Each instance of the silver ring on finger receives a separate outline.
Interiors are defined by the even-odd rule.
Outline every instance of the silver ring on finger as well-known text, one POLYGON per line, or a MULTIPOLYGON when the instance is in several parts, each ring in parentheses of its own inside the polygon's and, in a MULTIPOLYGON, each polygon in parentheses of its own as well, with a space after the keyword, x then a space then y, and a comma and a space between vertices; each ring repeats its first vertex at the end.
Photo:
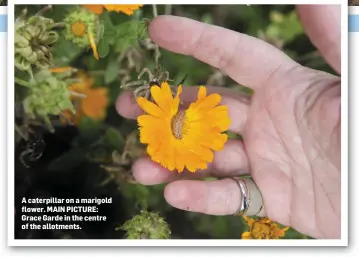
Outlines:
POLYGON ((253 180, 254 179, 246 178, 232 177, 231 179, 236 182, 240 190, 241 199, 240 206, 234 215, 239 216, 245 215, 246 216, 265 216, 264 211, 263 200, 261 192, 256 184, 253 180))

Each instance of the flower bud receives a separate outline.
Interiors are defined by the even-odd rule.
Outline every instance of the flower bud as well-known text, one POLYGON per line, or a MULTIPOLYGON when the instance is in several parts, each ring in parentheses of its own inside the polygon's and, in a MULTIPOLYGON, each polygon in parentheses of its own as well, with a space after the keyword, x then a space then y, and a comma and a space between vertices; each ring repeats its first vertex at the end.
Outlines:
POLYGON ((23 15, 16 20, 15 25, 15 67, 21 70, 31 70, 33 66, 39 69, 50 67, 52 60, 52 55, 50 52, 51 45, 57 41, 59 36, 57 32, 53 30, 56 25, 52 19, 47 18, 40 16, 33 16, 27 19, 23 15), (43 51, 46 54, 42 54, 43 51))
POLYGON ((70 92, 66 80, 60 80, 47 70, 42 70, 35 74, 33 79, 29 82, 30 84, 29 88, 30 88, 29 95, 23 100, 24 108, 25 112, 32 118, 41 117, 48 121, 48 115, 58 115, 64 110, 70 110, 73 114, 75 110, 70 99, 70 92))
POLYGON ((169 227, 163 217, 159 216, 159 214, 154 212, 150 212, 142 210, 140 214, 135 216, 130 220, 127 221, 119 228, 126 231, 126 235, 128 239, 169 239, 171 234, 169 227))
POLYGON ((66 39, 71 41, 80 47, 89 47, 90 45, 89 36, 90 32, 98 41, 97 28, 99 24, 99 20, 97 15, 85 8, 80 7, 69 13, 64 20, 65 24, 65 29, 64 34, 66 39))

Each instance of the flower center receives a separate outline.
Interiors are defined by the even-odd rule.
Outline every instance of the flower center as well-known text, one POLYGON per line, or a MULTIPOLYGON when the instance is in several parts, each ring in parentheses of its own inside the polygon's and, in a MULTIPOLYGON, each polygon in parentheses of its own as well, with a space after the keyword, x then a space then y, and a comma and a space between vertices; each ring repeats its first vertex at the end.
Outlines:
POLYGON ((275 239, 275 237, 273 234, 273 232, 269 224, 262 224, 258 222, 255 222, 253 225, 251 233, 253 238, 262 239, 275 239))
POLYGON ((72 32, 74 36, 79 37, 81 37, 85 35, 86 31, 86 26, 83 22, 79 21, 71 25, 71 32, 72 32))
POLYGON ((183 137, 183 127, 185 115, 185 111, 183 110, 179 110, 176 115, 172 118, 171 125, 172 132, 174 136, 178 139, 182 139, 183 137))

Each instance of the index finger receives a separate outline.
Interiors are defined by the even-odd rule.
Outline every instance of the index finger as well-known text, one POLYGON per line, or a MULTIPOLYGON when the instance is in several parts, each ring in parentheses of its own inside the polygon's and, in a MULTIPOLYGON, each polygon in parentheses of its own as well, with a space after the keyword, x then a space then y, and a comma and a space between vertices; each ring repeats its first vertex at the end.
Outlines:
POLYGON ((283 75, 289 70, 299 65, 278 49, 271 45, 259 39, 240 33, 216 26, 210 25, 186 18, 173 16, 158 16, 158 17, 152 21, 149 27, 149 33, 152 40, 162 47, 173 52, 191 56, 212 66, 220 69, 233 79, 240 84, 253 88, 257 88, 269 82, 276 75, 283 75))
POLYGON ((298 5, 297 8, 299 16, 306 31, 313 44, 318 48, 321 53, 323 57, 334 70, 340 74, 341 72, 341 5, 298 5))

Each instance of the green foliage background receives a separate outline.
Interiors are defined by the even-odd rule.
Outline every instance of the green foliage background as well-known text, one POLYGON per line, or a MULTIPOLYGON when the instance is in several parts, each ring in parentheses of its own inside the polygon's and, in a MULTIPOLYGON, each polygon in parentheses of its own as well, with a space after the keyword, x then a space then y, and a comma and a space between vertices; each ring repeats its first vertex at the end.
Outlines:
MULTIPOLYGON (((20 205, 21 196, 94 197, 113 197, 113 205, 101 208, 101 213, 107 216, 109 221, 104 223, 84 224, 81 231, 26 232, 19 228, 19 216, 16 217, 15 233, 17 238, 124 238, 125 232, 115 229, 144 209, 158 212, 168 223, 172 232, 172 238, 187 239, 239 239, 247 227, 242 218, 227 216, 213 216, 187 212, 175 209, 168 205, 163 198, 164 185, 146 186, 130 183, 120 175, 129 175, 133 159, 128 163, 112 163, 111 154, 115 151, 123 153, 127 139, 131 132, 136 131, 136 121, 124 119, 117 114, 114 103, 121 92, 120 85, 123 78, 119 73, 120 69, 128 72, 135 81, 139 70, 129 68, 126 61, 119 62, 119 57, 133 45, 144 53, 135 63, 140 71, 144 66, 154 70, 154 50, 142 51, 138 41, 146 38, 146 30, 142 22, 144 18, 153 19, 152 6, 145 5, 131 17, 113 12, 104 12, 100 17, 103 23, 103 38, 97 43, 101 60, 95 60, 90 49, 82 49, 61 37, 52 49, 54 67, 72 66, 84 70, 95 79, 95 85, 108 88, 110 100, 106 119, 101 122, 86 118, 82 120, 78 127, 57 125, 54 133, 42 131, 46 145, 43 157, 26 169, 17 158, 15 165, 15 186, 16 206, 20 205), (105 164, 119 168, 114 172, 107 171, 100 166, 105 164)), ((166 13, 195 19, 203 22, 220 26, 253 36, 260 37, 277 46, 297 61, 306 66, 334 73, 320 56, 305 34, 297 17, 294 6, 284 5, 240 5, 236 6, 224 5, 181 5, 163 6, 157 6, 159 15, 166 13)), ((250 93, 249 89, 238 85, 229 78, 218 73, 207 65, 187 56, 183 56, 161 49, 160 65, 169 72, 174 85, 185 78, 184 85, 197 85, 210 83, 214 85, 223 86, 250 93)), ((73 6, 57 5, 43 15, 61 23, 73 6)), ((30 16, 45 6, 30 5, 15 7, 15 18, 26 7, 30 16)), ((309 238, 291 229, 286 234, 286 239, 309 238)), ((20 140, 15 153, 18 159, 24 147, 20 140)), ((233 139, 241 136, 230 134, 233 139)))

